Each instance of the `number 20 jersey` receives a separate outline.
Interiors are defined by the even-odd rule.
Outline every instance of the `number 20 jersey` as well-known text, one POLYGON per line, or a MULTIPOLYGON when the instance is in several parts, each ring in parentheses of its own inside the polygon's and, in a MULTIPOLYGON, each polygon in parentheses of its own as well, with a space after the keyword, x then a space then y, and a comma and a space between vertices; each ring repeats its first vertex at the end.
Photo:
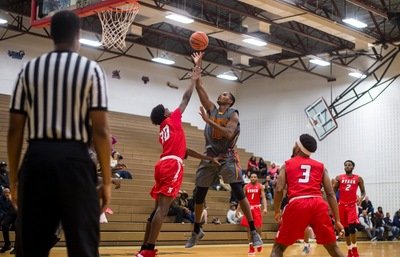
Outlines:
POLYGON ((182 115, 178 107, 176 110, 172 112, 170 117, 166 118, 160 125, 160 134, 159 141, 163 148, 163 151, 160 157, 171 155, 177 156, 184 160, 186 153, 186 141, 181 119, 182 115))
POLYGON ((321 185, 323 181, 324 164, 308 157, 298 156, 290 159, 285 162, 286 170, 286 179, 288 187, 287 188, 287 194, 289 199, 296 197, 318 196, 322 197, 321 190, 321 185))

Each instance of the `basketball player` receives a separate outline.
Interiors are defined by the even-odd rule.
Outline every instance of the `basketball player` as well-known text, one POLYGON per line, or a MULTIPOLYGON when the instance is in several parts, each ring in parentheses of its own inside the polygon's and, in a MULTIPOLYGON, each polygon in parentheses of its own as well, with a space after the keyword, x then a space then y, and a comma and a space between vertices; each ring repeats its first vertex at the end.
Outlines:
MULTIPOLYGON (((267 204, 264 190, 263 186, 258 182, 258 178, 256 173, 252 173, 250 176, 250 183, 246 184, 244 188, 245 195, 249 202, 252 215, 257 232, 261 237, 262 233, 262 221, 261 202, 263 207, 263 214, 267 214, 267 204)), ((251 240, 251 236, 248 222, 246 217, 243 217, 241 221, 241 225, 247 227, 247 232, 249 243, 249 248, 248 255, 255 255, 255 249, 251 240)), ((262 246, 258 246, 256 251, 261 252, 262 250, 262 246)))
POLYGON ((358 214, 357 202, 359 201, 360 204, 366 195, 363 178, 353 173, 353 171, 355 164, 352 160, 346 160, 344 163, 345 174, 342 174, 336 177, 334 188, 336 192, 339 191, 339 208, 340 218, 343 223, 345 230, 345 234, 346 242, 348 249, 348 257, 359 257, 356 242, 356 228, 359 223, 358 214), (357 201, 357 189, 360 188, 361 194, 361 198, 357 201))
POLYGON ((234 96, 228 92, 224 92, 217 98, 218 107, 211 102, 203 86, 200 78, 196 83, 196 90, 199 96, 202 106, 200 109, 200 114, 206 123, 205 132, 206 147, 205 151, 207 156, 222 158, 221 166, 214 165, 208 161, 201 161, 196 173, 195 206, 195 223, 191 238, 187 242, 185 247, 190 248, 196 245, 205 235, 201 227, 200 219, 203 211, 203 206, 209 187, 213 184, 219 181, 219 175, 223 177, 224 182, 229 183, 232 189, 232 193, 239 202, 243 212, 249 222, 250 232, 254 248, 262 245, 262 241, 260 236, 256 230, 251 212, 249 203, 243 192, 242 186, 243 180, 237 155, 234 149, 240 130, 238 111, 232 107, 235 102, 234 96))
POLYGON ((335 218, 335 228, 340 232, 344 231, 343 227, 340 221, 339 213, 334 191, 333 190, 329 176, 324 164, 310 158, 310 155, 316 151, 317 147, 317 142, 313 137, 307 134, 302 134, 296 142, 293 148, 293 157, 285 162, 281 168, 277 181, 274 198, 275 220, 281 222, 270 257, 281 257, 288 246, 292 245, 296 240, 303 237, 305 229, 309 224, 313 229, 318 243, 324 245, 330 256, 337 257, 344 257, 336 243, 336 238, 329 214, 328 206, 322 197, 321 188, 321 183, 326 193, 328 202, 335 218), (287 194, 289 202, 285 208, 281 217, 280 207, 285 187, 287 185, 287 194))
POLYGON ((155 183, 150 193, 155 200, 155 208, 148 220, 143 244, 140 251, 135 255, 139 257, 156 257, 157 251, 154 247, 164 219, 167 215, 170 206, 180 189, 183 177, 183 160, 187 153, 185 135, 182 126, 181 117, 189 102, 195 86, 195 81, 200 77, 201 67, 202 53, 194 53, 192 57, 195 63, 195 67, 191 79, 191 84, 186 90, 179 106, 175 111, 171 112, 161 104, 153 108, 150 118, 153 124, 160 126, 159 141, 163 148, 160 160, 156 164, 154 173, 155 183))

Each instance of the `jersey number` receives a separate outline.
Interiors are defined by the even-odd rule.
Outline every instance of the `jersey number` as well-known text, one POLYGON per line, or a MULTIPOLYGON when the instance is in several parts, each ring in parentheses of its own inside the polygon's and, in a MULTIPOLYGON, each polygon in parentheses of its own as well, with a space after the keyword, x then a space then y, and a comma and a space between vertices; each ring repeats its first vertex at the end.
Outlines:
POLYGON ((160 136, 162 144, 163 144, 170 138, 170 134, 169 127, 167 124, 162 130, 160 133, 160 136))
POLYGON ((310 179, 310 175, 311 167, 310 165, 301 165, 301 169, 305 171, 301 174, 304 176, 297 181, 300 183, 308 183, 310 179))
POLYGON ((351 184, 347 184, 345 190, 346 191, 350 191, 351 184))

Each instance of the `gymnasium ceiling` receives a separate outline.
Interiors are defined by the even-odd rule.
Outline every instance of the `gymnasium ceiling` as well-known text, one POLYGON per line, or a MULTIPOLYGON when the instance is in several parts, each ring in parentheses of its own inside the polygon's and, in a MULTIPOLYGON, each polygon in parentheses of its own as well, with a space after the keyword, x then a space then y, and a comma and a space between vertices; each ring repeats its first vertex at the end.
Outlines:
MULTIPOLYGON (((400 20, 400 0, 242 0, 238 1, 218 0, 166 0, 160 1, 140 0, 141 9, 126 40, 127 48, 122 50, 116 49, 103 49, 108 58, 99 57, 97 61, 103 61, 124 56, 148 61, 160 51, 179 56, 185 61, 176 63, 174 67, 184 71, 181 79, 187 78, 186 72, 190 66, 188 57, 192 51, 188 43, 188 38, 193 31, 202 30, 209 34, 210 42, 205 55, 206 64, 204 74, 212 76, 216 76, 221 68, 234 72, 242 83, 251 77, 265 77, 274 78, 287 71, 295 70, 308 73, 332 81, 336 79, 333 75, 309 62, 310 58, 317 57, 330 61, 332 65, 353 69, 357 69, 354 62, 357 58, 364 57, 376 60, 382 57, 382 50, 399 46, 400 40, 399 24, 400 20), (186 25, 170 21, 165 18, 166 12, 174 12, 191 17, 196 22, 186 25), (357 29, 341 21, 347 17, 354 17, 369 25, 363 29, 357 29), (242 41, 245 37, 254 37, 267 42, 266 46, 260 47, 252 46, 242 41), (133 49, 140 46, 142 50, 140 54, 133 49), (142 33, 135 33, 140 29, 142 33)), ((10 23, 0 26, 0 40, 26 34, 48 37, 47 29, 34 29, 29 26, 30 0, 0 0, 0 15, 6 16, 10 23)), ((83 18, 83 29, 89 31, 101 34, 101 26, 97 16, 83 18)))

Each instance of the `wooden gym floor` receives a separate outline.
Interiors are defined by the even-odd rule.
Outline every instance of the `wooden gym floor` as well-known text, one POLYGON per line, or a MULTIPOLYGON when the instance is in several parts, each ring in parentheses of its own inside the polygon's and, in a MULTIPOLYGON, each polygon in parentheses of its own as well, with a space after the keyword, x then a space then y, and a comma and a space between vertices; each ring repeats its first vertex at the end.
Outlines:
MULTIPOLYGON (((190 249, 186 249, 182 246, 169 246, 159 247, 159 256, 197 257, 246 257, 247 255, 248 245, 214 245, 210 246, 206 245, 200 245, 190 249)), ((400 242, 359 242, 358 246, 360 257, 400 257, 400 242)), ((110 256, 123 257, 132 257, 135 252, 137 251, 138 247, 100 247, 100 257, 110 256)), ((315 244, 311 244, 311 252, 306 256, 313 257, 326 257, 328 254, 323 247, 314 243, 315 244)), ((302 251, 302 244, 295 244, 287 249, 284 255, 286 257, 303 256, 302 251)), ((62 247, 56 247, 51 252, 50 257, 66 257, 66 249, 62 247)), ((262 253, 257 253, 256 256, 261 256, 268 257, 270 254, 272 244, 266 244, 262 253)), ((345 256, 347 256, 347 252, 345 244, 342 241, 339 245, 345 256)))

